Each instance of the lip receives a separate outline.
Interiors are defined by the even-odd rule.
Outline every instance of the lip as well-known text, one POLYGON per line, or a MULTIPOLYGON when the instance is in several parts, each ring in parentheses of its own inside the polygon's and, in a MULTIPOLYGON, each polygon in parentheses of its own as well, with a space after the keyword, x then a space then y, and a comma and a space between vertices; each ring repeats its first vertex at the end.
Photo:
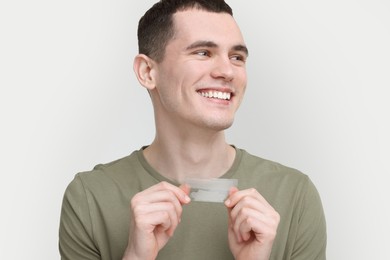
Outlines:
POLYGON ((234 95, 234 92, 232 88, 226 87, 206 87, 204 88, 200 88, 196 90, 196 92, 200 92, 213 91, 222 92, 231 93, 229 94, 234 95))

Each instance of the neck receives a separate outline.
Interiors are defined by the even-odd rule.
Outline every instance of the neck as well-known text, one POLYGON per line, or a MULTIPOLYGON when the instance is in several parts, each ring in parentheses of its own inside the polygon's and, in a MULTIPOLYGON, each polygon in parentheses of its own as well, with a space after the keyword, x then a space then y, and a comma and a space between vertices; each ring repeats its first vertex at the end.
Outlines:
POLYGON ((177 127, 175 131, 163 131, 157 132, 155 139, 149 147, 144 150, 144 155, 147 161, 162 175, 167 178, 182 184, 186 178, 217 178, 226 173, 233 163, 235 156, 235 149, 226 143, 223 131, 180 131, 177 127))

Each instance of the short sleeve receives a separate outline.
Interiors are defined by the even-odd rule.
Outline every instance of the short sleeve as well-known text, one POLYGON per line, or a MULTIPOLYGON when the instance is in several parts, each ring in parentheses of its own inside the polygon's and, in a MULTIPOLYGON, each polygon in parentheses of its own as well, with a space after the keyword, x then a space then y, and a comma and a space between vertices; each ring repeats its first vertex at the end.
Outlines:
POLYGON ((327 244, 326 223, 322 203, 318 192, 311 180, 308 177, 305 191, 300 209, 300 214, 298 222, 298 231, 291 259, 296 260, 326 260, 326 242, 327 244))
POLYGON ((89 209, 86 193, 81 180, 77 174, 73 181, 68 186, 65 192, 63 199, 61 213, 59 233, 59 248, 62 260, 86 259, 91 260, 95 260, 100 259, 99 252, 94 244, 90 212, 89 209))

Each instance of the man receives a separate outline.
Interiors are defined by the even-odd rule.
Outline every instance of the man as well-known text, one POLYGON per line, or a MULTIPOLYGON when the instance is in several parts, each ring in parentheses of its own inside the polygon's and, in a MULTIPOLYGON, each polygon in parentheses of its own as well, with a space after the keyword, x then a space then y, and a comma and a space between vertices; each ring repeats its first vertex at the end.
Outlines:
POLYGON ((223 1, 197 0, 162 0, 147 11, 140 21, 138 30, 139 52, 134 61, 134 71, 139 81, 149 92, 155 112, 156 136, 152 143, 126 157, 108 164, 96 166, 93 171, 78 174, 66 190, 63 203, 60 228, 60 251, 63 259, 296 259, 325 259, 326 236, 325 221, 319 195, 307 176, 293 169, 254 156, 225 142, 224 130, 230 127, 244 94, 246 86, 246 62, 248 51, 239 28, 233 18, 231 8, 223 1), (210 178, 238 179, 238 187, 231 188, 224 203, 191 201, 189 197, 190 188, 186 183, 187 178, 210 178))

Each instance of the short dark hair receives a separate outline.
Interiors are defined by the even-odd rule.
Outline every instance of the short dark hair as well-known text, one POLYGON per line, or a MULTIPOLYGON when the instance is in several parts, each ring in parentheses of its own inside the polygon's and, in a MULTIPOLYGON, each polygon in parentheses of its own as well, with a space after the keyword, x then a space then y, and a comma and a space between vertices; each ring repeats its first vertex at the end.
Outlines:
POLYGON ((166 47, 169 41, 174 35, 173 14, 179 11, 184 11, 190 9, 196 9, 219 13, 227 13, 233 16, 232 8, 223 0, 160 0, 149 9, 140 20, 138 26, 138 41, 139 53, 146 55, 158 62, 162 61, 164 57, 166 47))

